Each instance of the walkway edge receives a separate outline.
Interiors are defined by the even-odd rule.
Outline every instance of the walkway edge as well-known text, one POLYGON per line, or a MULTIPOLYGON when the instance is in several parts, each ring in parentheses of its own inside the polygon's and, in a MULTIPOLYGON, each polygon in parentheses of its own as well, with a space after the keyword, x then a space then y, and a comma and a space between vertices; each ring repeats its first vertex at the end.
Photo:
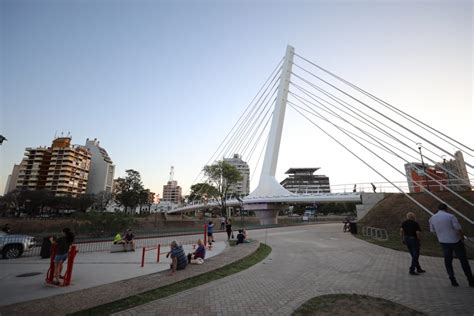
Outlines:
POLYGON ((255 241, 251 243, 238 246, 239 251, 235 251, 236 247, 227 247, 222 253, 214 257, 208 258, 203 265, 191 265, 183 271, 179 271, 173 276, 169 276, 167 271, 160 272, 120 281, 50 297, 4 306, 0 307, 0 315, 8 315, 43 314, 54 315, 61 315, 78 312, 126 298, 194 277, 209 272, 213 271, 245 258, 256 252, 261 242, 255 241))

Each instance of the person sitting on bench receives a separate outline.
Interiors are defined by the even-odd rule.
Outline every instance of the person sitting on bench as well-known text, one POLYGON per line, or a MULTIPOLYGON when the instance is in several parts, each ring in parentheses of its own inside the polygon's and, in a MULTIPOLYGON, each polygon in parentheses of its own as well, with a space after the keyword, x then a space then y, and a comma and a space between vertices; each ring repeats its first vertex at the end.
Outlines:
POLYGON ((181 245, 180 247, 175 240, 170 243, 170 251, 166 256, 167 258, 171 256, 172 262, 171 260, 170 268, 171 270, 170 275, 173 275, 176 271, 177 270, 182 270, 186 268, 187 263, 186 256, 181 245))
POLYGON ((237 236, 237 240, 236 245, 244 243, 248 243, 250 242, 246 239, 246 235, 244 234, 244 230, 240 229, 239 232, 239 234, 237 236))
POLYGON ((198 248, 192 253, 189 253, 187 257, 188 259, 188 263, 198 264, 200 262, 202 263, 205 257, 206 250, 203 241, 200 239, 198 239, 197 244, 198 244, 198 248), (200 258, 201 260, 197 259, 200 258))
POLYGON ((131 229, 129 228, 126 232, 124 238, 125 246, 124 246, 125 248, 127 244, 131 244, 132 246, 132 251, 135 251, 134 236, 134 235, 131 229))
POLYGON ((125 242, 122 238, 120 233, 117 233, 114 238, 113 243, 114 244, 125 244, 125 242))

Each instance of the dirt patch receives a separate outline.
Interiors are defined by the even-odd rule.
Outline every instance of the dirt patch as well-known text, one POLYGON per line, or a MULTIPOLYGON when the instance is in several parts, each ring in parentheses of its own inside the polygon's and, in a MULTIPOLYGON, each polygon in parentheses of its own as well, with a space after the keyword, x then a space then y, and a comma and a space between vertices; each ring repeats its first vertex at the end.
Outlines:
POLYGON ((368 315, 372 316, 385 315, 425 315, 425 314, 402 305, 383 299, 369 296, 352 294, 335 294, 331 295, 324 295, 313 298, 306 302, 293 313, 294 316, 309 315, 327 316, 332 315, 368 315))

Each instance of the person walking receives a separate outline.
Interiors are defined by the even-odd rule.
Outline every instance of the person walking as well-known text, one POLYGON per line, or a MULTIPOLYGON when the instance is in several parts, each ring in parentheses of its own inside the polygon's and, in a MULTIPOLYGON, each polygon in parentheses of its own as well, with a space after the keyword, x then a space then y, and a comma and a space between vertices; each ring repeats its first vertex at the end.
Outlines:
POLYGON ((224 216, 221 216, 220 221, 220 230, 224 230, 225 229, 226 219, 224 216))
POLYGON ((403 242, 407 247, 412 258, 411 263, 409 270, 409 275, 419 275, 419 273, 423 273, 427 271, 422 269, 419 263, 420 250, 421 230, 419 224, 416 220, 415 214, 411 212, 406 214, 406 220, 401 224, 400 233, 403 242))
POLYGON ((214 243, 213 231, 214 225, 212 221, 209 221, 207 227, 207 234, 209 246, 212 246, 213 241, 214 243))
POLYGON ((229 241, 230 239, 233 234, 231 219, 228 219, 226 223, 226 231, 228 238, 229 241))
POLYGON ((429 221, 430 227, 430 231, 435 233, 443 251, 445 267, 452 285, 455 287, 459 286, 455 276, 452 263, 453 259, 453 252, 455 253, 459 260, 470 287, 474 287, 474 279, 470 265, 468 260, 464 242, 465 237, 461 227, 456 217, 448 212, 448 208, 446 204, 443 203, 439 205, 437 213, 431 217, 429 221))
POLYGON ((374 193, 376 193, 376 189, 377 189, 375 185, 372 183, 371 184, 372 188, 374 193))

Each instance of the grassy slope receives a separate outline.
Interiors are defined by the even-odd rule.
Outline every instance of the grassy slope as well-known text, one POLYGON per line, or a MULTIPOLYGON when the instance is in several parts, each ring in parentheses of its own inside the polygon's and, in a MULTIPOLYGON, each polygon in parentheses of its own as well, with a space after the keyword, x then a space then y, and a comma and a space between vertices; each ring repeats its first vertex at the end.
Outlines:
MULTIPOLYGON (((412 201, 402 194, 390 194, 370 211, 363 219, 358 222, 358 226, 368 226, 386 229, 389 234, 389 241, 384 242, 378 241, 372 241, 376 244, 399 250, 406 251, 406 247, 401 244, 399 234, 400 224, 405 220, 407 212, 414 212, 423 232, 422 235, 422 255, 441 256, 441 251, 435 235, 430 233, 428 221, 430 216, 412 201)), ((458 198, 453 198, 452 194, 446 193, 435 193, 441 198, 460 211, 469 218, 474 219, 474 209, 458 198)), ((437 209, 439 202, 427 194, 419 193, 409 194, 427 208, 433 211, 437 209)), ((459 216, 455 214, 460 222, 466 235, 474 238, 474 225, 470 224, 459 216)), ((474 192, 462 192, 461 195, 470 201, 474 201, 474 192)), ((474 251, 468 251, 470 258, 474 258, 474 251)))

